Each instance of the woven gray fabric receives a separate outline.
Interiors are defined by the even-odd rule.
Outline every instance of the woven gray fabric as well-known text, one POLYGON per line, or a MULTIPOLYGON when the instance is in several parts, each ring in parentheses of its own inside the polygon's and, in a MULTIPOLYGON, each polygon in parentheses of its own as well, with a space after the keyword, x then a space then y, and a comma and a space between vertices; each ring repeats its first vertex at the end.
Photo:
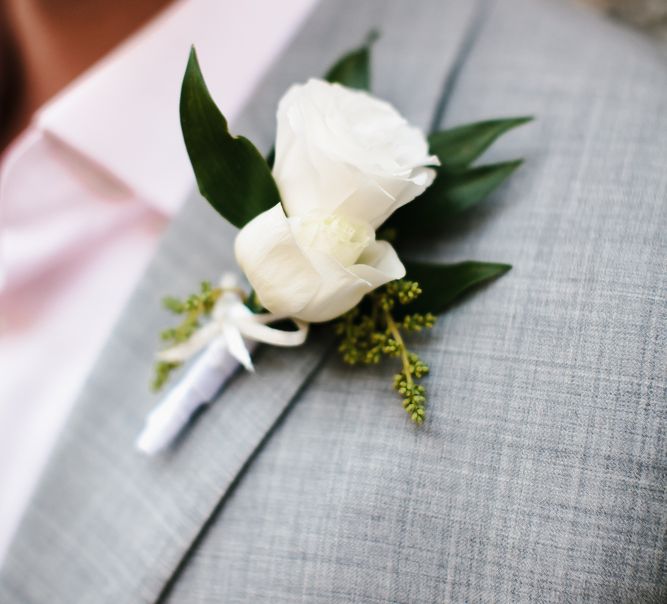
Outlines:
POLYGON ((666 457, 666 196, 667 74, 662 56, 644 38, 567 4, 545 0, 488 1, 481 29, 460 72, 452 68, 466 32, 476 22, 473 2, 324 1, 258 92, 237 129, 267 147, 273 135, 275 102, 289 83, 322 71, 329 61, 376 25, 384 34, 375 51, 376 93, 394 102, 410 119, 425 126, 432 120, 447 74, 458 73, 447 99, 446 124, 501 115, 536 113, 540 120, 505 138, 488 157, 490 161, 525 155, 529 162, 485 206, 447 229, 441 244, 414 248, 414 255, 444 260, 483 259, 513 262, 514 271, 451 310, 417 347, 431 364, 429 421, 422 429, 411 426, 390 388, 387 367, 351 371, 342 366, 319 337, 300 350, 262 349, 256 376, 239 375, 168 456, 147 461, 133 452, 132 442, 152 401, 144 396, 156 334, 167 318, 154 309, 164 292, 183 293, 232 262, 228 245, 233 233, 201 203, 191 203, 175 223, 86 387, 0 576, 0 603, 202 602, 657 602, 666 599, 667 468, 666 457))
POLYGON ((409 426, 388 384, 387 368, 351 373, 331 358, 236 487, 177 581, 170 602, 659 602, 667 599, 665 549, 667 521, 665 421, 667 206, 666 140, 667 128, 667 71, 651 45, 640 37, 568 4, 509 0, 491 6, 479 37, 455 87, 445 118, 448 124, 501 115, 538 114, 539 121, 505 138, 488 160, 525 156, 529 159, 514 179, 483 208, 449 228, 441 245, 414 250, 422 256, 450 260, 472 258, 510 261, 514 271, 448 313, 418 349, 431 363, 429 421, 421 430, 409 426))
MULTIPOLYGON (((174 319, 158 309, 163 295, 190 293, 202 278, 215 279, 221 271, 236 266, 230 249, 234 232, 198 197, 185 208, 172 227, 83 391, 0 573, 0 603, 126 603, 155 601, 242 469, 252 461, 255 452, 322 359, 328 340, 314 336, 305 347, 295 350, 265 348, 257 355, 255 375, 240 374, 174 449, 158 459, 146 459, 134 450, 134 441, 142 427, 144 417, 157 400, 147 392, 160 330, 174 319)), ((373 66, 377 93, 395 102, 410 120, 427 126, 433 116, 443 85, 475 9, 474 4, 426 0, 418 12, 408 3, 379 0, 327 0, 323 2, 257 91, 235 128, 267 150, 274 136, 276 103, 290 84, 322 73, 341 53, 359 45, 373 27, 383 31, 373 66), (423 35, 418 46, 404 36, 405 29, 423 35), (402 79, 393 78, 394 73, 406 74, 402 79)))

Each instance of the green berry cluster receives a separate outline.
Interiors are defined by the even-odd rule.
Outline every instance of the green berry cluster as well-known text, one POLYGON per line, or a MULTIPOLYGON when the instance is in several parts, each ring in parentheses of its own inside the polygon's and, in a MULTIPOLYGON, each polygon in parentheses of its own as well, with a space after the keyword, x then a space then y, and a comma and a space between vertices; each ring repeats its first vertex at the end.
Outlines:
POLYGON ((406 280, 396 280, 368 295, 362 303, 341 317, 335 325, 335 330, 340 339, 338 350, 344 362, 351 365, 379 363, 383 357, 401 358, 402 371, 394 376, 393 386, 402 398, 403 406, 414 423, 421 424, 425 418, 426 395, 424 386, 415 382, 425 376, 429 370, 428 365, 415 353, 408 350, 404 338, 404 332, 419 332, 434 325, 436 318, 432 313, 423 314, 419 313, 411 314, 395 313, 397 305, 404 306, 415 300, 422 292, 417 282, 406 280), (395 314, 401 314, 401 319, 396 318, 395 314))
MULTIPOLYGON (((181 323, 175 327, 164 330, 161 334, 161 339, 171 345, 175 345, 186 341, 200 326, 200 319, 210 315, 222 292, 221 288, 213 288, 210 282, 204 280, 201 284, 199 293, 193 294, 184 300, 172 297, 168 297, 163 300, 164 307, 175 314, 184 316, 181 323)), ((168 380, 174 370, 179 367, 180 363, 158 361, 155 366, 155 373, 152 385, 153 390, 160 390, 168 380)))
POLYGON ((155 371, 153 380, 150 387, 155 391, 159 391, 168 381, 173 371, 178 368, 181 364, 176 362, 158 361, 155 365, 155 371))

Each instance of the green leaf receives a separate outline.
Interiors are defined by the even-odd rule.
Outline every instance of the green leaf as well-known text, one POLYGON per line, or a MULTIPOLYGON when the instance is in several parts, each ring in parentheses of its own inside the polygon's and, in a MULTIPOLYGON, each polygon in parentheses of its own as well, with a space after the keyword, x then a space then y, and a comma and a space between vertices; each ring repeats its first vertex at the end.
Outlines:
POLYGON ((207 88, 193 47, 190 54, 181 89, 180 108, 181 126, 186 147, 193 167, 200 192, 219 213, 235 226, 240 228, 256 216, 280 202, 279 192, 265 159, 248 139, 231 135, 225 118, 214 103, 207 88))
MULTIPOLYGON (((439 216, 445 213, 451 215, 459 213, 473 206, 481 201, 500 185, 522 164, 524 160, 511 161, 471 168, 454 174, 440 173, 436 181, 425 193, 426 202, 437 208, 439 216)), ((426 212, 425 203, 420 204, 426 212)), ((428 214, 432 214, 431 209, 428 214)))
POLYGON ((501 135, 511 129, 530 121, 532 117, 517 117, 472 123, 432 134, 429 138, 430 151, 439 157, 443 165, 437 169, 437 176, 433 184, 418 198, 395 213, 387 223, 388 227, 395 228, 401 236, 419 234, 439 228, 447 220, 480 202, 505 180, 523 161, 518 160, 476 167, 469 166, 476 159, 501 135))
POLYGON ((185 306, 183 302, 177 298, 170 296, 163 298, 163 306, 168 310, 176 314, 182 314, 185 310, 185 306))
POLYGON ((429 136, 429 144, 431 153, 437 155, 441 162, 444 170, 449 170, 467 167, 476 159, 497 139, 507 131, 531 121, 533 117, 518 117, 485 121, 468 124, 434 133, 429 136))
POLYGON ((492 263, 473 261, 467 261, 455 264, 438 264, 410 261, 404 262, 406 269, 406 279, 418 282, 422 290, 422 294, 414 301, 404 307, 406 313, 427 313, 440 314, 458 298, 473 288, 500 276, 511 269, 511 265, 498 263, 492 263))
POLYGON ((275 146, 272 146, 265 158, 268 166, 272 169, 275 161, 275 146))
POLYGON ((370 88, 370 52, 372 45, 378 37, 377 31, 371 31, 368 35, 366 41, 363 46, 350 52, 337 61, 329 70, 325 75, 325 79, 330 82, 340 84, 349 87, 368 91, 370 88))
POLYGON ((395 228, 401 236, 428 232, 438 228, 449 219, 480 202, 496 188, 522 164, 522 160, 512 161, 471 168, 459 172, 451 173, 440 171, 433 184, 417 199, 399 209, 388 222, 387 226, 395 228))

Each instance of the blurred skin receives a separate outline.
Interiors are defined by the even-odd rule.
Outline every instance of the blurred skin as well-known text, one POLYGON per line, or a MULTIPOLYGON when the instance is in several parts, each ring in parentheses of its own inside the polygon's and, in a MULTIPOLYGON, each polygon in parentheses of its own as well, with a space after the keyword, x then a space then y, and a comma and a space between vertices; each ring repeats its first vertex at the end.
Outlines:
POLYGON ((24 128, 34 111, 61 89, 164 7, 171 0, 0 0, 0 150, 4 148, 18 132, 24 128))

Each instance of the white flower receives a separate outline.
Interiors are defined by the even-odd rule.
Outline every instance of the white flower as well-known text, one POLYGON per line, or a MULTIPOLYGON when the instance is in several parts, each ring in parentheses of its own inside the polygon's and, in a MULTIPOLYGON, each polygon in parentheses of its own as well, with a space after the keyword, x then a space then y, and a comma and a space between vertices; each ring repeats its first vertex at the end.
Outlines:
POLYGON ((435 173, 425 166, 439 164, 437 158, 429 155, 427 141, 420 130, 412 126, 390 105, 366 93, 312 79, 307 84, 292 86, 279 103, 277 118, 276 158, 273 173, 280 190, 285 210, 289 216, 305 215, 314 208, 331 212, 336 211, 366 221, 376 228, 397 209, 420 194, 432 183, 435 173))
POLYGON ((405 270, 392 246, 388 242, 375 240, 375 230, 398 208, 421 194, 433 181, 436 172, 430 167, 439 163, 436 157, 429 155, 427 141, 420 130, 411 126, 389 104, 362 92, 314 79, 303 85, 293 86, 279 103, 276 157, 273 174, 281 194, 282 203, 256 217, 239 232, 235 245, 236 257, 263 305, 273 313, 315 322, 333 319, 355 306, 365 294, 389 281, 403 277, 405 270))

